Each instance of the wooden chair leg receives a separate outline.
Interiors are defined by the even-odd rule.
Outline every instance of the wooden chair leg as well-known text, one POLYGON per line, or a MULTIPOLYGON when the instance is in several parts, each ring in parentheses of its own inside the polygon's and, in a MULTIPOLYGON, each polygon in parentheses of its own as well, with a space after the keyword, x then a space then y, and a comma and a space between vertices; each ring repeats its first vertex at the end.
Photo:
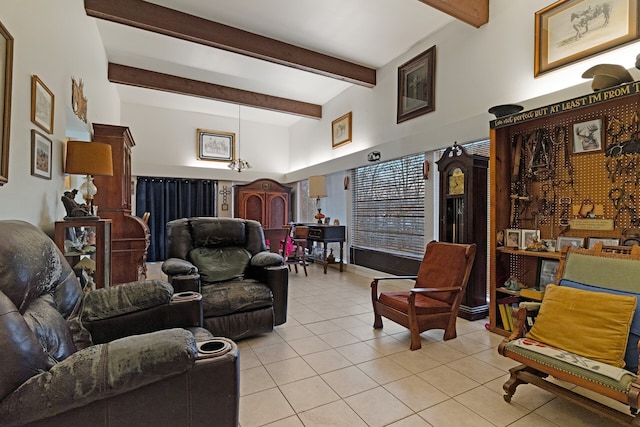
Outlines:
POLYGON ((373 326, 375 329, 379 329, 383 328, 382 317, 378 314, 374 312, 374 322, 373 326))

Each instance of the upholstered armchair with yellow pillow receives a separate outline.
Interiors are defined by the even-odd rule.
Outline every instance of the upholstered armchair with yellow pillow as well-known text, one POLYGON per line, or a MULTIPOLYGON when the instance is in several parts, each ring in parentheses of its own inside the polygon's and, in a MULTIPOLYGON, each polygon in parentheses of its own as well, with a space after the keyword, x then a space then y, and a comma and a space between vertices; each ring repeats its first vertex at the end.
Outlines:
POLYGON ((223 336, 236 340, 272 331, 274 326, 285 323, 287 318, 288 272, 281 255, 269 251, 266 245, 263 230, 260 223, 256 221, 236 218, 195 217, 174 220, 166 224, 167 259, 161 268, 177 291, 192 290, 203 294, 203 326, 217 336, 223 336))
POLYGON ((500 344, 498 351, 502 355, 522 363, 510 370, 511 376, 503 386, 505 401, 509 402, 520 384, 532 384, 575 402, 617 422, 627 423, 635 417, 640 401, 640 380, 637 375, 638 365, 638 339, 640 335, 640 289, 637 284, 640 276, 640 261, 627 254, 595 254, 586 250, 570 249, 561 261, 558 285, 552 284, 547 286, 539 312, 531 329, 527 331, 526 324, 527 310, 523 307, 514 310, 515 322, 514 332, 500 344), (560 379, 623 403, 629 406, 631 415, 627 415, 546 379, 547 375, 560 379))

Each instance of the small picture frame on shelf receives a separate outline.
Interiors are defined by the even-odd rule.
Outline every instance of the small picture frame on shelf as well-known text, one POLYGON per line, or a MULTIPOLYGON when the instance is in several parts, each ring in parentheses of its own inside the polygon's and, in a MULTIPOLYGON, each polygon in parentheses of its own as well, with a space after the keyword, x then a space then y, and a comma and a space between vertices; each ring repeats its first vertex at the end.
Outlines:
POLYGON ((520 247, 521 237, 521 229, 506 229, 504 235, 505 233, 505 247, 517 248, 516 249, 520 247))
POLYGON ((556 247, 556 251, 561 251, 564 247, 569 246, 577 248, 583 247, 584 243, 584 238, 576 237, 568 237, 558 237, 556 247))
POLYGON ((553 252, 557 251, 556 250, 556 239, 541 239, 542 243, 546 246, 548 251, 553 252))
POLYGON ((537 277, 536 284, 536 289, 543 291, 545 290, 547 285, 555 283, 559 264, 559 260, 549 259, 540 259, 538 263, 537 277))
POLYGON ((521 249, 527 249, 528 246, 533 244, 535 240, 539 240, 540 238, 540 230, 530 229, 525 229, 521 230, 521 232, 522 236, 521 237, 521 249))
POLYGON ((589 237, 587 240, 587 248, 589 249, 593 248, 596 244, 601 242, 604 246, 619 246, 620 244, 620 239, 618 238, 611 238, 593 237, 589 237))

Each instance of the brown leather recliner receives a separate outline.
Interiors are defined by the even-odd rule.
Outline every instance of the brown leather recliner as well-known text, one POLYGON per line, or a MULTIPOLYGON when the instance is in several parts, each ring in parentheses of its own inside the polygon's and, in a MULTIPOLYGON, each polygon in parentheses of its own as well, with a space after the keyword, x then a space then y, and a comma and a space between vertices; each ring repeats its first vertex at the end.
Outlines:
POLYGON ((238 347, 229 339, 212 337, 208 331, 194 326, 200 323, 201 309, 199 300, 182 295, 176 298, 170 285, 160 281, 137 282, 90 292, 86 297, 73 271, 51 239, 35 226, 21 221, 0 221, 0 425, 5 426, 126 426, 139 425, 204 426, 238 426, 239 368, 238 347))
POLYGON ((272 331, 274 326, 286 323, 288 288, 288 270, 284 265, 282 256, 268 251, 261 224, 256 221, 236 218, 194 217, 169 221, 166 226, 167 259, 161 267, 177 291, 193 290, 203 295, 204 327, 216 335, 236 340, 272 331))

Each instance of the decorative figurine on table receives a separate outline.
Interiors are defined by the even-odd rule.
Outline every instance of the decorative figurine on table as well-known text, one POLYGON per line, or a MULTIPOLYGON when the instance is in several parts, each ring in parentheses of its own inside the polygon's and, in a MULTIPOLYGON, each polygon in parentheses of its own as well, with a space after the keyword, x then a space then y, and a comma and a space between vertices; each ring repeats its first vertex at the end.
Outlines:
POLYGON ((63 196, 61 196, 61 200, 66 210, 67 214, 64 219, 66 220, 81 219, 85 219, 98 218, 91 215, 90 208, 85 204, 80 204, 75 201, 75 198, 78 192, 77 188, 70 191, 65 191, 63 196))
POLYGON ((540 241, 537 236, 533 236, 531 242, 527 243, 526 250, 528 251, 541 252, 548 251, 548 249, 544 242, 540 241))
POLYGON ((513 291, 519 291, 521 288, 526 287, 517 277, 513 276, 511 276, 505 281, 504 286, 507 289, 513 291))

